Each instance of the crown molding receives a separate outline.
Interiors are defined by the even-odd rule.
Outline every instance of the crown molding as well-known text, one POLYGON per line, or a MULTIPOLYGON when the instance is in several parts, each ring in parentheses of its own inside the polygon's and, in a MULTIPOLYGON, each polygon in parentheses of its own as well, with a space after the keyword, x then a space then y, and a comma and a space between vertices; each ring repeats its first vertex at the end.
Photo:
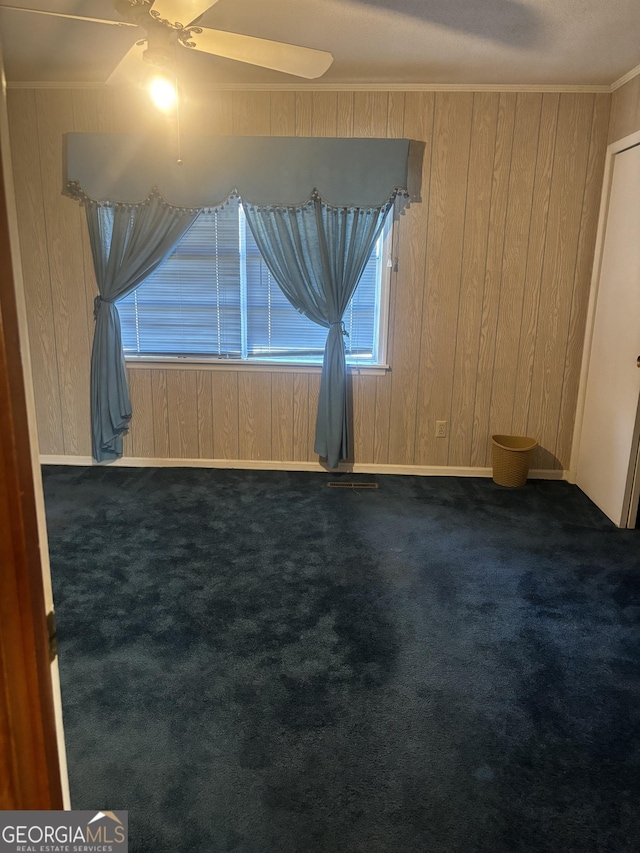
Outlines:
MULTIPOLYGON (((516 92, 585 93, 609 93, 613 89, 608 85, 510 84, 463 84, 429 83, 320 83, 253 84, 223 83, 215 86, 194 86, 193 91, 305 91, 394 92, 516 92)), ((103 83, 76 83, 27 81, 29 82, 8 82, 7 88, 12 89, 103 90, 117 88, 103 83)), ((620 80, 626 81, 626 76, 620 80)))
POLYGON ((640 74, 640 64, 633 68, 628 72, 616 80, 610 87, 611 92, 613 92, 640 74))

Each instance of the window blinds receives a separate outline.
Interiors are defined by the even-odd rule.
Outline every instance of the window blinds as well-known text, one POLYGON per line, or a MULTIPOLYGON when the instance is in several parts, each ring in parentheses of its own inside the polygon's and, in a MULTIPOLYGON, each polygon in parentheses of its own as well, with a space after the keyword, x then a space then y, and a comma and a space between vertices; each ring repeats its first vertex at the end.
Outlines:
MULTIPOLYGON (((238 359, 269 359, 318 362, 322 360, 327 330, 296 311, 283 294, 263 261, 244 216, 239 199, 235 197, 223 208, 201 213, 172 254, 136 291, 117 303, 121 319, 123 345, 125 354, 189 356, 208 356, 238 359)), ((346 332, 345 343, 348 362, 371 363, 377 360, 376 345, 382 265, 382 236, 372 254, 344 316, 346 332)))

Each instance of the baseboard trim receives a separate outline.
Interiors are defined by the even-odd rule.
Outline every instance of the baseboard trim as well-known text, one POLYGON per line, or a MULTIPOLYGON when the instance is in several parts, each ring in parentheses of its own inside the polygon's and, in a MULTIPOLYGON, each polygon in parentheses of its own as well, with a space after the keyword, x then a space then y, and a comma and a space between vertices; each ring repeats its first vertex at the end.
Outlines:
MULTIPOLYGON (((46 465, 97 466, 106 464, 117 467, 193 467, 218 469, 269 470, 320 472, 327 473, 327 469, 319 463, 310 461, 236 460, 225 459, 124 457, 112 463, 97 463, 91 457, 85 456, 53 455, 40 455, 40 463, 46 465)), ((484 467, 403 465, 364 463, 341 463, 335 471, 344 473, 365 474, 381 474, 427 476, 482 477, 492 477, 492 469, 484 467)), ((568 472, 557 469, 532 469, 529 473, 529 479, 561 480, 566 479, 568 472)))

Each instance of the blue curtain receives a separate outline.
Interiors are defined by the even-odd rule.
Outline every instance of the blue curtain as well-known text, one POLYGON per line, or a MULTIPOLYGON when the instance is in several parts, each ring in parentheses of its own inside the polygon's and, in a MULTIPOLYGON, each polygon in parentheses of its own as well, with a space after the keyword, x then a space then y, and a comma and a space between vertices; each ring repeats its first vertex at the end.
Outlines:
POLYGON ((122 345, 119 315, 115 303, 134 289, 163 262, 198 215, 198 211, 170 207, 157 196, 151 196, 146 203, 134 206, 119 204, 100 204, 87 200, 85 205, 90 241, 99 293, 94 302, 95 327, 91 365, 91 396, 92 452, 97 462, 112 461, 122 455, 122 434, 127 431, 131 410, 122 345))
POLYGON ((272 274, 287 298, 296 309, 328 330, 323 361, 314 450, 321 457, 326 458, 330 469, 349 456, 349 438, 347 416, 347 372, 342 318, 393 203, 394 195, 383 205, 372 207, 330 206, 314 191, 311 201, 303 205, 291 207, 244 205, 246 216, 259 249, 272 274))

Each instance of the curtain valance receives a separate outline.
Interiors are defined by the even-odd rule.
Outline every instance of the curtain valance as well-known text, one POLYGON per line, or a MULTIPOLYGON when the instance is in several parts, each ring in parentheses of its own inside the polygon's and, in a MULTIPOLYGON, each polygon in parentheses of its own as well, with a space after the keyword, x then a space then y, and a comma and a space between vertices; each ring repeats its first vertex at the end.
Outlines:
POLYGON ((300 205, 309 199, 315 188, 331 206, 381 206, 398 190, 417 199, 420 177, 414 167, 408 175, 410 151, 412 163, 419 163, 422 145, 405 139, 184 136, 181 140, 179 164, 175 142, 166 137, 152 135, 95 133, 68 133, 66 137, 66 171, 65 194, 86 200, 138 205, 148 198, 153 187, 170 206, 192 209, 200 209, 218 206, 234 191, 246 202, 256 205, 300 205))
POLYGON ((332 468, 349 456, 347 381, 342 316, 390 210, 400 195, 419 201, 420 169, 424 144, 401 139, 364 139, 202 136, 181 137, 180 157, 170 137, 129 134, 67 133, 65 157, 66 172, 65 193, 84 202, 99 292, 95 305, 96 325, 92 354, 91 389, 94 458, 106 462, 122 455, 122 437, 132 417, 116 302, 139 285, 169 255, 200 211, 223 205, 234 192, 243 200, 247 219, 263 257, 283 292, 294 307, 328 330, 320 389, 315 450, 332 468))

